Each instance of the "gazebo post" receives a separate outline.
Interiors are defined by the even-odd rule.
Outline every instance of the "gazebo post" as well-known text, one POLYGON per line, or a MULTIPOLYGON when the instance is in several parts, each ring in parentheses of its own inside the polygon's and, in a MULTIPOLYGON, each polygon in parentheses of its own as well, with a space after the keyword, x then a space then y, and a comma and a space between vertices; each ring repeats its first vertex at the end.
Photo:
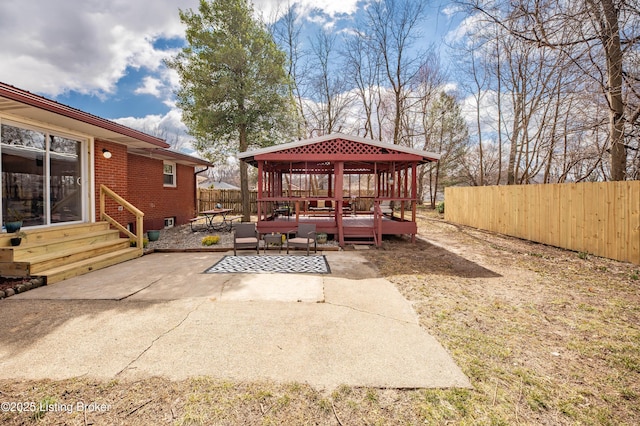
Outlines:
MULTIPOLYGON (((335 179, 335 194, 343 194, 343 183, 344 161, 336 161, 334 169, 335 179)), ((336 218, 338 233, 339 243, 340 247, 344 247, 344 231, 342 213, 342 202, 336 204, 336 218)))
POLYGON ((263 197, 263 191, 264 179, 263 175, 264 169, 264 161, 258 161, 258 171, 257 194, 256 206, 257 212, 257 220, 259 221, 262 216, 261 214, 262 210, 262 205, 261 201, 263 197))
MULTIPOLYGON (((416 212, 417 206, 417 163, 413 161, 412 166, 412 178, 411 193, 412 215, 412 222, 416 223, 417 214, 417 210, 416 212)), ((411 242, 415 244, 415 234, 412 234, 411 242)))

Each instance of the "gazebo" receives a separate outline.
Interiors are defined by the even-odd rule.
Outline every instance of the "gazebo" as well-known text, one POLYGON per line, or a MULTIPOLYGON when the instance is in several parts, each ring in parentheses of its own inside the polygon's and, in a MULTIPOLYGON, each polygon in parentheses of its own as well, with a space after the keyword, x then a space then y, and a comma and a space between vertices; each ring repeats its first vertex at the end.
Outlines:
POLYGON ((315 223, 317 232, 331 235, 342 247, 347 243, 381 245, 383 235, 410 235, 413 243, 417 232, 416 217, 417 193, 417 165, 439 160, 438 154, 360 137, 341 134, 331 134, 324 136, 292 142, 238 154, 238 159, 258 168, 257 195, 258 230, 261 234, 275 232, 286 233, 297 229, 299 223, 315 223))

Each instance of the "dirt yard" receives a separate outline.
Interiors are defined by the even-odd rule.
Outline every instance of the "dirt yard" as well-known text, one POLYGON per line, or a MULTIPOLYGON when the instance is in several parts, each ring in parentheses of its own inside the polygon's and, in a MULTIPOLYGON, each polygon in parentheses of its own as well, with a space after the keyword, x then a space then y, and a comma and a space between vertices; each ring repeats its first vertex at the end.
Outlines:
POLYGON ((382 248, 361 252, 411 301, 423 327, 444 345, 471 381, 474 389, 408 390, 341 387, 329 392, 310 388, 304 384, 232 383, 200 378, 175 383, 155 377, 133 383, 120 381, 99 382, 84 378, 57 382, 47 381, 14 383, 0 382, 1 424, 59 424, 96 425, 119 424, 153 425, 160 424, 195 425, 278 424, 363 425, 375 424, 550 425, 579 424, 640 425, 640 267, 447 224, 435 213, 424 213, 419 224, 421 239, 415 245, 401 239, 388 239, 382 248), (7 410, 6 402, 34 402, 36 410, 22 413, 7 410), (93 410, 74 410, 76 402, 94 403, 93 410))

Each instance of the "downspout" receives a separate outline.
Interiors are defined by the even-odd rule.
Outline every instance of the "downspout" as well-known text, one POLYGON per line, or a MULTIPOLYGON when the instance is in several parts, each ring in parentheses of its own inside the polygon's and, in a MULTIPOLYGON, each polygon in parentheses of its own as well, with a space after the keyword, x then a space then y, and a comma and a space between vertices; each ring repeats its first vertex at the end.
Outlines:
POLYGON ((195 181, 194 189, 195 215, 193 216, 197 216, 199 215, 198 196, 198 192, 199 190, 197 182, 197 175, 208 170, 210 166, 204 166, 206 167, 202 170, 201 170, 194 172, 194 183, 195 181))

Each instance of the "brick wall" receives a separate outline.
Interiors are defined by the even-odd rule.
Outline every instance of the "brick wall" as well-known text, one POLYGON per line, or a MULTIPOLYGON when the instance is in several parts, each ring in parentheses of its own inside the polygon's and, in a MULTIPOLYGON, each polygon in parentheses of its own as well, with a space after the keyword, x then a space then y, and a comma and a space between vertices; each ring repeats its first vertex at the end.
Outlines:
MULTIPOLYGON (((164 225, 164 218, 171 217, 176 217, 175 225, 186 224, 195 214, 196 197, 195 192, 196 180, 193 167, 177 164, 176 187, 164 187, 163 180, 163 160, 138 155, 128 154, 125 146, 97 140, 95 144, 95 174, 96 220, 99 220, 99 190, 100 184, 104 184, 121 196, 144 213, 144 230, 161 229, 164 225), (102 149, 108 149, 112 154, 111 159, 105 159, 102 154, 102 149)), ((106 210, 109 215, 125 226, 130 223, 135 225, 135 216, 126 211, 119 211, 117 204, 107 199, 106 210)))
POLYGON ((128 194, 128 201, 144 212, 144 231, 151 229, 161 229, 164 225, 164 218, 171 217, 176 217, 175 225, 187 223, 195 214, 195 183, 194 168, 177 164, 176 187, 165 187, 163 183, 163 160, 136 155, 130 155, 128 162, 129 181, 128 194))
MULTIPOLYGON (((96 140, 95 143, 95 182, 96 220, 100 220, 99 215, 99 188, 102 183, 124 198, 128 199, 127 167, 128 159, 127 148, 122 145, 96 140), (102 150, 108 149, 113 156, 109 159, 104 158, 102 150)), ((119 211, 116 203, 107 198, 106 207, 106 212, 120 223, 124 224, 128 223, 128 212, 124 211, 119 211)))

